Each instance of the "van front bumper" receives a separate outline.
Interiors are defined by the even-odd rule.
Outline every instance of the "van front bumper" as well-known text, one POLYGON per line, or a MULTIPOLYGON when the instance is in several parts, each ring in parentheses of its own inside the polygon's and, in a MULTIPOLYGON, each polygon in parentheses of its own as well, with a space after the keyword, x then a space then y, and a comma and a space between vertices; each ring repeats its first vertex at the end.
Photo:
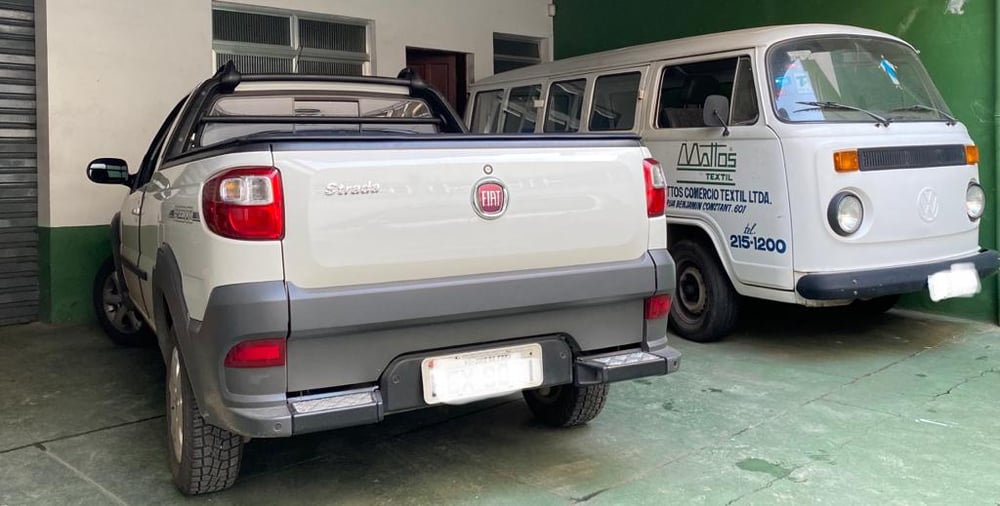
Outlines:
POLYGON ((867 299, 884 296, 916 292, 927 289, 927 277, 934 273, 950 269, 952 265, 960 263, 973 263, 981 278, 992 275, 1000 268, 1000 257, 995 250, 984 250, 979 253, 962 258, 930 263, 891 268, 823 274, 806 274, 799 279, 796 285, 796 290, 803 298, 815 300, 834 300, 867 299))

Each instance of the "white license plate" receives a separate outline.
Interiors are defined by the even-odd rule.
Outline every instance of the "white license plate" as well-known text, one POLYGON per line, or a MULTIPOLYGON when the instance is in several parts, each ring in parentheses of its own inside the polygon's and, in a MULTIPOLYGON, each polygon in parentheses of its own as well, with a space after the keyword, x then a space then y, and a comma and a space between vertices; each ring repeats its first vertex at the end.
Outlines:
POLYGON ((428 404, 461 404, 517 392, 521 390, 540 386, 543 380, 542 363, 542 347, 538 344, 525 345, 425 358, 421 364, 424 401, 428 404))
POLYGON ((931 300, 936 302, 944 299, 956 297, 968 297, 977 294, 981 289, 980 279, 974 263, 953 264, 949 270, 941 271, 928 276, 928 289, 931 300))

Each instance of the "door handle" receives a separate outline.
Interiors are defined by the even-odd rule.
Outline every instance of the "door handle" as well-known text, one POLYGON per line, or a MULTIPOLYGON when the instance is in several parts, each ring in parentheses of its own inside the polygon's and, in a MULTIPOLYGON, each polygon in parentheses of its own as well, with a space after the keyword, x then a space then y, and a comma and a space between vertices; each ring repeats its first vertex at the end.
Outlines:
POLYGON ((139 216, 141 213, 141 209, 139 208, 135 208, 131 209, 131 214, 137 216, 139 216))

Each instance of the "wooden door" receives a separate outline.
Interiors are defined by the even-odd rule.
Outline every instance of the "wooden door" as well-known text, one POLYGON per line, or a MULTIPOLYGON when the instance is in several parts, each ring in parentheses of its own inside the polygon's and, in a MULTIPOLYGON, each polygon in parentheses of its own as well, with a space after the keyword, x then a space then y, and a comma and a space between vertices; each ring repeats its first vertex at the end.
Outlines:
POLYGON ((407 49, 407 66, 414 70, 420 78, 440 91, 445 98, 457 111, 461 111, 465 101, 464 54, 439 51, 407 49))

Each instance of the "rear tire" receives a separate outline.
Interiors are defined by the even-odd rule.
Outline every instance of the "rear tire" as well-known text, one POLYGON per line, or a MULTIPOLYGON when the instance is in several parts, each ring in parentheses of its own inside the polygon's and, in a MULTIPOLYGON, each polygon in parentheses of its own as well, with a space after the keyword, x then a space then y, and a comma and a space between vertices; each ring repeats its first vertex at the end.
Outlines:
POLYGON ((669 250, 676 264, 677 274, 677 286, 670 314, 670 325, 676 334, 685 339, 696 342, 711 342, 720 340, 734 329, 738 321, 740 300, 713 250, 705 247, 703 243, 691 240, 680 240, 669 250))
POLYGON ((97 321, 111 340, 117 345, 132 347, 149 346, 156 342, 155 338, 147 325, 137 311, 125 297, 120 288, 124 280, 119 280, 112 258, 108 258, 100 267, 94 281, 92 289, 92 300, 97 321))
POLYGON ((879 316, 893 308, 900 299, 900 295, 889 295, 866 300, 856 300, 848 306, 849 309, 858 313, 864 316, 873 317, 879 316))
POLYGON ((569 427, 584 424, 592 420, 602 411, 606 401, 609 388, 607 384, 583 386, 563 385, 523 391, 523 395, 528 406, 538 420, 552 427, 569 427))
POLYGON ((207 423, 200 412, 191 387, 189 379, 179 353, 175 345, 172 350, 167 372, 166 406, 167 410, 168 452, 171 473, 176 486, 184 495, 199 495, 223 490, 231 487, 236 481, 240 468, 244 443, 241 436, 207 423))

